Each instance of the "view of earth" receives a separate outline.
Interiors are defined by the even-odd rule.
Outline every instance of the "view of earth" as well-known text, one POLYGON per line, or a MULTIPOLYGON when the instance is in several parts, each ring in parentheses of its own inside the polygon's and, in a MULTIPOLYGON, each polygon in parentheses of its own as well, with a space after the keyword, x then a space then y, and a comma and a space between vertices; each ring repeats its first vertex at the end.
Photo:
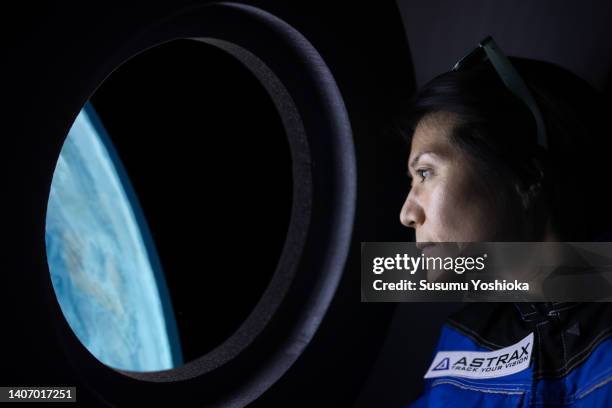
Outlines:
POLYGON ((92 106, 88 103, 77 117, 64 144, 54 173, 48 205, 46 228, 47 259, 55 292, 66 320, 85 347, 100 361, 114 368, 132 371, 154 371, 172 368, 182 363, 180 343, 167 288, 152 240, 142 213, 121 163, 92 106))

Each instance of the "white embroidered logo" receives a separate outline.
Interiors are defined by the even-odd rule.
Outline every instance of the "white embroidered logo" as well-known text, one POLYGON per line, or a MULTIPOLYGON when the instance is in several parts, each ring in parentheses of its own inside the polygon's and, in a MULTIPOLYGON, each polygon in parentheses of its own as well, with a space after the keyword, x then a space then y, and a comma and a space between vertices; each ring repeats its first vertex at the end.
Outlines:
POLYGON ((498 350, 487 352, 457 351, 441 351, 437 353, 424 378, 432 378, 446 376, 450 376, 472 378, 492 378, 510 375, 524 370, 528 368, 530 363, 533 344, 533 333, 531 333, 520 341, 508 347, 498 350))

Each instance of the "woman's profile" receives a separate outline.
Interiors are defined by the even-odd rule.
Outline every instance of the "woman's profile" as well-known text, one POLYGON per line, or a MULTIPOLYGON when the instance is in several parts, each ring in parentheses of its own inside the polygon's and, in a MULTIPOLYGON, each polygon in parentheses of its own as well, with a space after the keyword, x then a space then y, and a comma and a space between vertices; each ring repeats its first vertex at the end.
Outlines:
MULTIPOLYGON (((401 224, 413 229, 418 246, 426 251, 443 242, 583 242, 605 240, 611 225, 607 187, 609 168, 609 113, 605 100, 589 84, 561 67, 539 61, 506 57, 488 37, 450 70, 436 77, 417 92, 403 118, 401 129, 411 145, 407 165, 412 184, 400 213, 401 224)), ((425 392, 414 406, 528 406, 543 405, 610 406, 612 401, 612 308, 608 302, 553 301, 540 302, 473 303, 449 317, 442 329, 434 360, 426 376, 425 392)))

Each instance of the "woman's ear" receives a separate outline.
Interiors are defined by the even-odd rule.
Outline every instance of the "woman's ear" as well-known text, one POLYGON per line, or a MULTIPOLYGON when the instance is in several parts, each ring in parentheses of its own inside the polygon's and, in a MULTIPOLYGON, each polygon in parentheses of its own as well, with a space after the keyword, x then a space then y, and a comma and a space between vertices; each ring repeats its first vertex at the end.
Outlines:
POLYGON ((515 183, 515 188, 520 197, 523 208, 527 211, 534 210, 534 206, 542 194, 544 179, 545 175, 544 166, 540 160, 532 157, 529 168, 529 172, 526 178, 527 180, 522 183, 515 183))
POLYGON ((518 195, 521 206, 524 211, 529 211, 533 206, 534 201, 536 197, 536 191, 537 189, 535 185, 531 185, 526 187, 517 182, 518 183, 514 183, 514 187, 515 191, 518 195))
POLYGON ((534 204, 539 197, 540 197, 542 189, 542 185, 541 180, 530 185, 527 192, 528 200, 528 205, 533 207, 533 202, 534 204))

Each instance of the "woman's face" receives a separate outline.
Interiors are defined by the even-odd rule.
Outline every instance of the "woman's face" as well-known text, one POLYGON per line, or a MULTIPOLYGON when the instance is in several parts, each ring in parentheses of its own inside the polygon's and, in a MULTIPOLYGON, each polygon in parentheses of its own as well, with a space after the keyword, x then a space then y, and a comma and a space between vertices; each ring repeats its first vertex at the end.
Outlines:
POLYGON ((487 176, 478 172, 471 159, 458 147, 451 142, 450 137, 458 118, 451 113, 441 112, 428 115, 421 120, 414 133, 407 167, 412 180, 411 189, 406 199, 400 214, 400 219, 403 225, 414 228, 417 242, 479 242, 500 240, 499 236, 504 217, 496 207, 493 200, 483 187, 482 178, 487 176))

